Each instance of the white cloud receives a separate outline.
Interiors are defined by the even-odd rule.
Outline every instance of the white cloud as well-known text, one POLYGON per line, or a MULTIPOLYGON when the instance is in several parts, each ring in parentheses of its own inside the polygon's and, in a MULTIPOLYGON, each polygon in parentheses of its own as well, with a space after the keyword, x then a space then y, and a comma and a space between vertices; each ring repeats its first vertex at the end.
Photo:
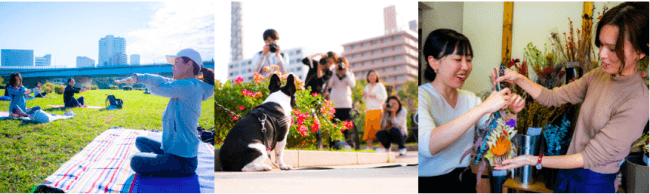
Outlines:
POLYGON ((201 56, 205 62, 214 58, 214 2, 209 1, 205 2, 201 1, 166 1, 160 6, 154 5, 157 10, 153 15, 145 28, 132 31, 126 34, 127 44, 127 52, 130 54, 140 54, 141 58, 141 64, 149 64, 155 61, 157 63, 165 62, 165 55, 172 55, 185 48, 192 48, 200 52, 201 56))

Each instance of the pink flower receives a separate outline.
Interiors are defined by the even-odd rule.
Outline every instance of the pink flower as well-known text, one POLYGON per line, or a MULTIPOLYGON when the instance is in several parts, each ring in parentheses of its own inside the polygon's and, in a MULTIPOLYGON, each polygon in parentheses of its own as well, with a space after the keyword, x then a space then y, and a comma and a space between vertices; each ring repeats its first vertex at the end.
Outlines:
POLYGON ((318 95, 318 93, 312 93, 313 98, 314 97, 317 97, 318 95))
POLYGON ((245 81, 244 80, 242 77, 237 77, 235 80, 236 83, 239 84, 245 81))
POLYGON ((298 131, 303 137, 306 136, 307 132, 307 130, 306 126, 302 125, 301 124, 298 128, 298 131))
POLYGON ((238 117, 234 116, 233 115, 232 120, 237 121, 238 119, 238 117))
POLYGON ((244 110, 246 108, 244 106, 240 106, 238 107, 240 110, 244 110))

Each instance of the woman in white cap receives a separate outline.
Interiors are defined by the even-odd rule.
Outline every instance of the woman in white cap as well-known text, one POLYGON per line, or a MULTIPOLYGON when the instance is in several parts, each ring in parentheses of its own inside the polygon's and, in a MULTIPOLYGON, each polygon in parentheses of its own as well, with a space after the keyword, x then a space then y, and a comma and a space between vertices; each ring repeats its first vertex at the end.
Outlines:
POLYGON ((151 74, 136 74, 125 79, 116 81, 116 83, 136 83, 145 85, 150 93, 154 95, 171 98, 163 114, 162 124, 163 128, 163 137, 162 142, 148 137, 137 137, 136 146, 141 152, 134 155, 131 160, 131 167, 137 174, 148 176, 167 176, 174 177, 194 175, 198 164, 197 155, 200 140, 197 134, 196 130, 201 112, 201 102, 206 100, 214 94, 214 74, 212 70, 202 67, 201 55, 193 49, 183 49, 174 56, 167 56, 168 63, 173 64, 173 79, 151 74))

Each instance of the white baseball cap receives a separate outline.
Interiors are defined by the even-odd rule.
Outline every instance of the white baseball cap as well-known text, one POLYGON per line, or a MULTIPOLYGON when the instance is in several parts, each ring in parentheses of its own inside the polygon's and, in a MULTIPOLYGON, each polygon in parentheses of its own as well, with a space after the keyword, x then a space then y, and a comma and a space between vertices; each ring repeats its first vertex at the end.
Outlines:
POLYGON ((168 62, 169 63, 173 65, 175 63, 175 59, 179 57, 187 57, 194 61, 199 67, 203 67, 203 65, 201 57, 199 53, 193 49, 189 48, 179 51, 176 55, 167 55, 166 58, 168 62))

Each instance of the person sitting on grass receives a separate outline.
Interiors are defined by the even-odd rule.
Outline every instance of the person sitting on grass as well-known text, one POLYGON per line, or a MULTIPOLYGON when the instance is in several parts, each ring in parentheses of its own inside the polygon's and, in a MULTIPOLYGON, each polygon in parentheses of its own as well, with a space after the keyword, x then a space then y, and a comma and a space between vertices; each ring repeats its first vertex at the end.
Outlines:
POLYGON ((46 94, 47 96, 47 92, 43 91, 41 82, 37 82, 36 85, 36 86, 33 90, 35 98, 36 97, 45 97, 46 94))
POLYGON ((86 107, 84 97, 82 96, 77 99, 74 96, 75 93, 81 93, 90 90, 90 89, 91 88, 87 87, 82 88, 74 87, 75 83, 75 81, 72 77, 68 79, 68 84, 65 89, 64 92, 64 98, 63 98, 65 105, 66 108, 71 107, 86 107))
POLYGON ((167 56, 167 61, 173 65, 173 79, 151 74, 137 74, 122 80, 117 80, 116 83, 135 83, 145 85, 151 94, 163 97, 170 98, 169 102, 162 116, 162 124, 163 134, 162 141, 143 136, 136 138, 136 146, 141 152, 134 155, 131 159, 131 168, 140 175, 149 176, 181 177, 194 175, 198 165, 197 157, 200 140, 196 130, 201 113, 201 102, 207 100, 214 94, 214 71, 203 67, 200 54, 192 49, 185 49, 178 52, 177 56, 167 56))
POLYGON ((9 111, 14 118, 23 117, 27 117, 37 111, 42 109, 38 106, 27 109, 26 104, 25 95, 31 93, 31 90, 26 88, 22 84, 23 80, 20 73, 13 73, 10 77, 9 84, 6 89, 8 94, 11 99, 11 102, 9 107, 9 111))
POLYGON ((407 150, 405 146, 405 140, 408 134, 406 125, 407 123, 407 116, 408 112, 406 108, 403 106, 401 101, 398 96, 389 96, 383 106, 384 113, 381 120, 381 126, 383 129, 378 131, 375 136, 381 144, 383 148, 379 148, 375 151, 382 153, 388 152, 390 151, 391 143, 397 143, 399 150, 399 155, 406 155, 407 150))

